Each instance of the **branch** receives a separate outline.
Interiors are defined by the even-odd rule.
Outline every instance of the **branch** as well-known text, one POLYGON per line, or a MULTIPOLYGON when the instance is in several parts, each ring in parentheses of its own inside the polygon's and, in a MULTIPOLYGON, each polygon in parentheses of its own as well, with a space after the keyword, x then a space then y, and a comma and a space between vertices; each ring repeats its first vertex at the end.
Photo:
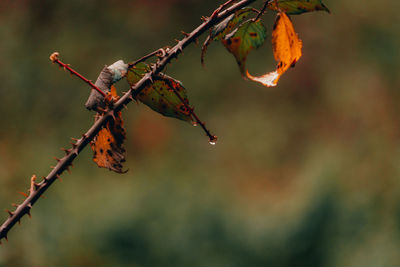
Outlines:
MULTIPOLYGON (((36 176, 31 177, 31 186, 30 193, 22 204, 18 205, 15 211, 9 211, 10 216, 3 224, 0 228, 0 240, 7 239, 7 235, 11 228, 26 214, 30 215, 31 208, 43 194, 60 176, 60 175, 71 167, 73 161, 85 147, 89 144, 108 121, 113 118, 115 113, 121 111, 124 106, 132 101, 148 84, 152 83, 153 79, 175 58, 190 44, 196 41, 198 37, 209 29, 240 9, 256 1, 257 0, 243 0, 235 4, 230 0, 215 10, 209 18, 206 18, 204 22, 189 34, 188 34, 173 47, 161 54, 158 61, 149 72, 115 103, 112 108, 105 112, 80 139, 73 139, 72 148, 68 149, 62 149, 67 153, 64 157, 58 160, 57 164, 49 174, 39 183, 35 183, 36 176)), ((152 53, 145 59, 157 54, 160 49, 152 53)))

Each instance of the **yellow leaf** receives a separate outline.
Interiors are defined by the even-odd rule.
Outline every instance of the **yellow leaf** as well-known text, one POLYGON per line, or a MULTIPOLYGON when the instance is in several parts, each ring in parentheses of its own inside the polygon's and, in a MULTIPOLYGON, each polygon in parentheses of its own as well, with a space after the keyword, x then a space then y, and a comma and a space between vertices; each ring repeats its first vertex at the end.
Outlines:
POLYGON ((277 85, 278 81, 282 74, 286 72, 290 67, 294 67, 295 63, 299 60, 302 55, 302 42, 295 31, 292 23, 289 17, 284 13, 279 13, 277 17, 272 35, 272 42, 274 55, 275 59, 278 63, 277 66, 277 70, 258 77, 253 76, 247 72, 247 77, 252 80, 263 84, 268 87, 272 87, 277 85))

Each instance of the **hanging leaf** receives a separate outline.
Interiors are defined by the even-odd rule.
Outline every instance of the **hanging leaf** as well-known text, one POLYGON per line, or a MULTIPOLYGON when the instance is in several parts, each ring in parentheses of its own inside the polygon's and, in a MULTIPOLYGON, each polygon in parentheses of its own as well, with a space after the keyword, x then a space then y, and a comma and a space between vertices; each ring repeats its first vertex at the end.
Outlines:
POLYGON ((236 27, 242 23, 251 13, 255 11, 253 8, 244 8, 239 10, 235 13, 231 15, 221 22, 212 28, 209 35, 202 46, 201 61, 204 66, 204 58, 208 47, 211 43, 212 41, 216 41, 221 40, 236 27))
POLYGON ((292 23, 289 17, 284 13, 279 13, 275 22, 274 29, 272 35, 272 41, 274 56, 277 62, 277 70, 259 77, 254 77, 247 72, 247 77, 254 81, 259 82, 268 87, 276 86, 278 81, 282 74, 286 72, 290 67, 294 67, 296 62, 299 60, 302 55, 302 42, 295 31, 292 23))
POLYGON ((264 26, 261 21, 257 20, 258 21, 249 20, 227 35, 225 37, 222 42, 227 49, 234 55, 239 66, 241 72, 244 77, 246 74, 246 60, 248 55, 252 50, 257 48, 261 46, 264 42, 266 38, 266 30, 264 26))
MULTIPOLYGON (((136 96, 136 100, 140 101, 155 111, 167 117, 173 117, 185 121, 193 122, 193 119, 190 111, 187 107, 189 103, 186 90, 183 86, 181 82, 174 79, 163 74, 160 74, 159 77, 154 78, 152 83, 145 88, 136 96)), ((148 65, 144 63, 140 63, 128 69, 127 78, 128 82, 131 86, 138 82, 150 69, 148 65)))
POLYGON ((321 0, 270 0, 268 4, 268 8, 274 11, 281 12, 283 12, 289 15, 296 15, 301 14, 306 12, 319 11, 325 11, 329 13, 330 13, 329 9, 323 4, 321 0))
MULTIPOLYGON (((123 143, 126 137, 125 129, 123 127, 123 122, 120 111, 116 115, 114 120, 109 120, 104 128, 99 131, 99 132, 91 144, 91 147, 94 153, 93 160, 99 167, 106 168, 115 172, 120 173, 126 173, 121 169, 123 168, 122 163, 125 162, 125 150, 123 146, 123 143)), ((118 99, 115 87, 113 85, 110 92, 107 97, 116 100, 118 99)), ((101 115, 98 112, 95 119, 97 120, 101 115)))

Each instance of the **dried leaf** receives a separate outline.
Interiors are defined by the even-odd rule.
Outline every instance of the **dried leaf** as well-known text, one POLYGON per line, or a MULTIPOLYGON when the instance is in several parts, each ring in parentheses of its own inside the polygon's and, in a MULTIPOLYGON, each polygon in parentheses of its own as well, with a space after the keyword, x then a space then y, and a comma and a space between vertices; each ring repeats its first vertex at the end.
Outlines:
POLYGON ((289 15, 296 15, 301 14, 306 12, 317 11, 325 11, 329 13, 330 13, 329 9, 323 4, 321 0, 273 0, 269 2, 268 7, 270 9, 279 12, 283 12, 289 15))
MULTIPOLYGON (((125 162, 125 150, 123 146, 123 143, 126 137, 126 133, 123 126, 123 122, 120 111, 116 115, 114 120, 109 120, 104 128, 99 131, 99 132, 91 144, 91 147, 94 153, 93 160, 99 167, 106 168, 115 172, 120 173, 126 173, 121 169, 123 168, 122 163, 125 162)), ((118 99, 115 87, 111 85, 111 90, 107 97, 118 99)), ((102 115, 98 114, 96 116, 96 120, 102 115)))
MULTIPOLYGON (((185 107, 189 104, 186 91, 181 82, 163 74, 160 74, 160 76, 155 78, 152 84, 149 85, 145 88, 136 96, 136 100, 140 101, 155 111, 167 117, 173 117, 185 121, 193 121, 190 110, 185 107), (179 94, 179 97, 175 94, 179 94)), ((144 76, 144 74, 150 70, 147 64, 143 63, 139 63, 128 70, 127 77, 128 82, 132 86, 144 76)))
POLYGON ((294 67, 295 63, 299 60, 302 55, 302 42, 295 31, 292 23, 289 17, 284 13, 279 13, 277 17, 272 35, 272 41, 274 56, 277 62, 277 70, 259 77, 255 77, 251 75, 247 72, 247 77, 254 81, 259 82, 268 87, 276 86, 278 81, 282 74, 286 72, 290 67, 294 67))
MULTIPOLYGON (((111 85, 115 83, 121 79, 126 73, 128 65, 121 60, 120 60, 109 66, 105 66, 99 75, 97 79, 95 84, 97 88, 98 88, 102 91, 107 94, 110 90, 111 85)), ((89 97, 85 105, 86 108, 90 110, 97 110, 97 108, 105 108, 104 97, 100 93, 93 89, 92 89, 89 97)))
POLYGON ((264 42, 266 38, 266 30, 264 26, 261 21, 257 21, 249 20, 242 24, 237 29, 226 35, 222 42, 227 49, 234 55, 239 66, 241 72, 244 77, 246 74, 246 60, 248 55, 252 50, 257 48, 261 46, 264 42))
POLYGON ((231 15, 221 22, 212 28, 209 35, 204 43, 202 47, 201 60, 202 64, 204 64, 204 58, 208 47, 211 43, 213 41, 222 40, 228 34, 244 21, 251 13, 255 11, 253 10, 255 9, 247 7, 249 8, 244 8, 231 15))

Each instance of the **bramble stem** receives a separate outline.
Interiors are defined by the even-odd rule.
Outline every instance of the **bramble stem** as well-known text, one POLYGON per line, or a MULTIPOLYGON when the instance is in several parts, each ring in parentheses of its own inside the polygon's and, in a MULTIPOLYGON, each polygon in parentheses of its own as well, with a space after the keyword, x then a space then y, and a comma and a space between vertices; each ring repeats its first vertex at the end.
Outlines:
MULTIPOLYGON (((156 64, 150 72, 146 73, 144 77, 140 80, 126 93, 107 111, 100 117, 82 137, 72 144, 72 148, 66 150, 66 156, 58 160, 57 164, 53 169, 40 183, 36 184, 34 179, 31 180, 31 188, 30 193, 23 203, 18 206, 15 211, 9 213, 10 217, 0 226, 0 241, 7 238, 8 233, 16 223, 20 221, 25 214, 29 215, 32 207, 43 194, 59 177, 65 170, 69 170, 73 161, 79 154, 94 138, 98 133, 114 115, 114 113, 122 110, 124 106, 132 101, 160 72, 170 63, 172 59, 177 57, 182 51, 186 47, 190 44, 196 41, 197 38, 206 31, 240 9, 256 1, 257 0, 243 0, 220 12, 220 9, 213 12, 214 16, 207 19, 199 26, 165 53, 156 64)), ((53 61, 66 69, 89 84, 96 90, 94 85, 88 80, 76 72, 67 65, 58 60, 57 55, 53 61)), ((234 1, 231 0, 222 5, 225 7, 234 1)))

